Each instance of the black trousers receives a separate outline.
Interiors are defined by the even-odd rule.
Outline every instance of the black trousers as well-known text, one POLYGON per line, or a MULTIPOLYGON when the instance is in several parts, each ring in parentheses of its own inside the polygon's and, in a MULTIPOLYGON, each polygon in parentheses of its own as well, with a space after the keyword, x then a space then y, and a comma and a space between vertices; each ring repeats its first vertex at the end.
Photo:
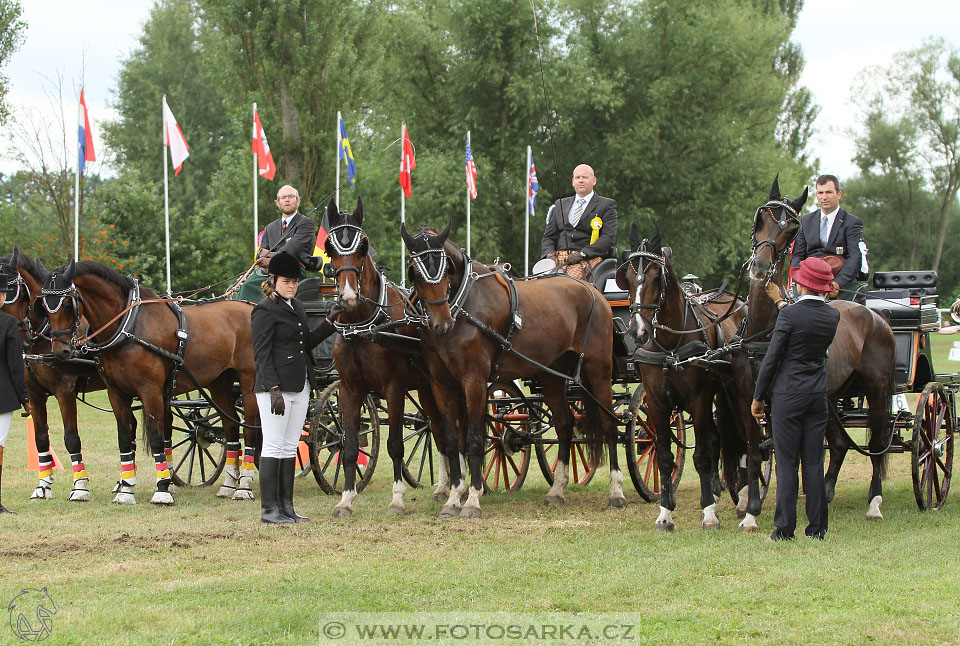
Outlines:
POLYGON ((796 510, 799 490, 798 465, 802 465, 806 491, 807 536, 822 538, 827 531, 828 513, 824 480, 824 440, 828 411, 825 393, 774 393, 772 404, 772 419, 777 481, 774 523, 776 527, 775 535, 781 538, 794 538, 797 518, 796 510))

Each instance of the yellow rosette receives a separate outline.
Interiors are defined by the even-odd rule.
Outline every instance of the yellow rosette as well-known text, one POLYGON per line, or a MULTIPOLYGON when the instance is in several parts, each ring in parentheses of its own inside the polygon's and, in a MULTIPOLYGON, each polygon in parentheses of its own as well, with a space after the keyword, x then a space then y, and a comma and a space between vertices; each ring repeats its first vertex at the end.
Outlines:
POLYGON ((603 223, 602 219, 598 215, 592 219, 590 223, 592 230, 590 241, 591 246, 598 240, 603 223))

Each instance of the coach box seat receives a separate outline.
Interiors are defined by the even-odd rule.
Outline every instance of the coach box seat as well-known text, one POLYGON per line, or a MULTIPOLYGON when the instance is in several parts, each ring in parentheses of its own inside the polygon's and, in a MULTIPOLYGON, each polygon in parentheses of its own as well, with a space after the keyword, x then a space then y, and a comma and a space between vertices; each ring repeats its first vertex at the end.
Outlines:
POLYGON ((890 271, 875 273, 873 279, 875 290, 866 292, 867 306, 886 317, 894 329, 939 329, 939 315, 937 311, 937 283, 938 277, 936 271, 890 271))

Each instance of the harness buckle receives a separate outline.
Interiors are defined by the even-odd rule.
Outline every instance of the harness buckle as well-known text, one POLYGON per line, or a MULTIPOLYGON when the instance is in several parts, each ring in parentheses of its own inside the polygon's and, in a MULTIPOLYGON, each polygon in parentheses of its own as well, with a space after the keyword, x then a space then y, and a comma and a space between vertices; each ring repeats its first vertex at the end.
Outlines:
POLYGON ((186 342, 188 339, 188 333, 186 330, 178 329, 176 332, 176 337, 180 340, 186 342))
POLYGON ((522 329, 522 317, 519 312, 514 312, 514 325, 517 330, 522 329))

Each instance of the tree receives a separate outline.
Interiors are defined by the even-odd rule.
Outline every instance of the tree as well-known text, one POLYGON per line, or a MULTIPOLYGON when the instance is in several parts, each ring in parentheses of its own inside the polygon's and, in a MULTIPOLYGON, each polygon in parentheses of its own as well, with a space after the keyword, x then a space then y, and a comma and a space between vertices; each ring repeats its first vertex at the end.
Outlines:
POLYGON ((865 95, 861 91, 854 95, 864 96, 866 134, 861 139, 861 149, 868 152, 877 141, 889 139, 891 126, 900 133, 899 142, 877 161, 881 167, 885 164, 890 168, 904 167, 897 172, 922 179, 939 198, 939 211, 932 268, 938 270, 942 258, 948 227, 960 187, 960 51, 948 45, 941 39, 933 39, 918 48, 897 54, 891 67, 884 69, 871 68, 866 72, 861 82, 866 88, 874 78, 877 82, 877 88, 865 95))
MULTIPOLYGON (((8 63, 10 58, 19 48, 23 41, 26 23, 20 19, 22 9, 18 0, 0 0, 0 71, 8 63)), ((0 73, 0 125, 6 122, 8 111, 5 100, 8 87, 8 78, 0 73)))

